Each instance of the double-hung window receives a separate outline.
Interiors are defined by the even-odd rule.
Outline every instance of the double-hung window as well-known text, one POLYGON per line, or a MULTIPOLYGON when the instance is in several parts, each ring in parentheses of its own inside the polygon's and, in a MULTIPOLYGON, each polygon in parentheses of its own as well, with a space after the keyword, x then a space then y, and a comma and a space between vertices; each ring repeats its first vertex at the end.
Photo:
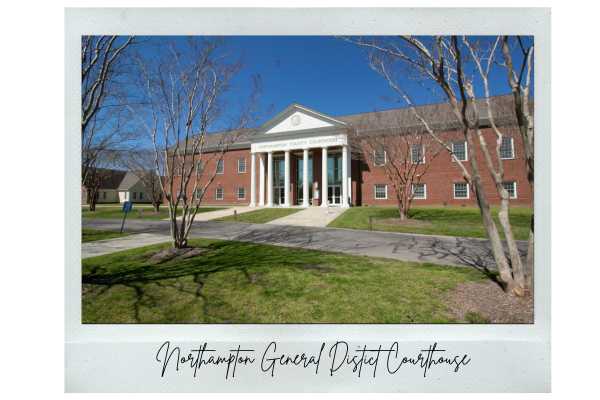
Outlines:
POLYGON ((516 182, 514 181, 509 181, 507 182, 503 182, 502 184, 504 188, 504 189, 508 191, 509 197, 511 199, 516 199, 517 197, 517 193, 516 182))
POLYGON ((220 187, 217 187, 215 193, 215 199, 218 200, 223 200, 224 198, 224 188, 220 187))
POLYGON ((244 200, 245 198, 245 188, 243 187, 238 187, 237 190, 237 199, 240 200, 244 200))
POLYGON ((411 146, 411 162, 414 164, 421 164, 425 163, 424 152, 424 146, 420 144, 414 144, 412 145, 411 146))
POLYGON ((375 199, 379 200, 383 200, 387 199, 387 185, 383 184, 375 184, 374 187, 374 193, 375 199))
POLYGON ((387 160, 387 156, 386 151, 382 148, 378 148, 380 149, 375 150, 373 155, 374 161, 374 165, 377 166, 381 166, 385 165, 387 160))
POLYGON ((456 158, 460 161, 466 161, 468 160, 467 149, 467 142, 465 141, 454 141, 456 142, 452 142, 452 152, 456 158))
POLYGON ((223 174, 224 172, 224 161, 223 159, 219 159, 217 163, 216 174, 223 174))
POLYGON ((417 183, 419 184, 412 184, 412 187, 413 199, 426 199, 426 184, 422 183, 417 183))
POLYGON ((469 197, 469 184, 467 183, 462 182, 460 183, 454 183, 453 190, 454 198, 457 199, 468 199, 469 197))
POLYGON ((242 158, 238 159, 238 173, 246 173, 246 160, 245 158, 242 158))
POLYGON ((515 158, 514 149, 514 139, 511 137, 507 136, 503 136, 500 148, 500 158, 503 159, 513 159, 515 158))

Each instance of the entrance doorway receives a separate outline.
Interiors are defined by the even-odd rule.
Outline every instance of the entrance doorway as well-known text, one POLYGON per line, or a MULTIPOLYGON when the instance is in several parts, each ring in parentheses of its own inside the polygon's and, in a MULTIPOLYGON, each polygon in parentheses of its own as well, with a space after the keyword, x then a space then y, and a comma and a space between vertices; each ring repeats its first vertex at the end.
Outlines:
POLYGON ((327 192, 328 200, 328 204, 333 206, 337 206, 341 205, 342 201, 342 155, 336 153, 328 155, 327 173, 328 171, 328 188, 327 192))
POLYGON ((282 158, 273 159, 273 201, 274 205, 285 205, 285 160, 282 158))

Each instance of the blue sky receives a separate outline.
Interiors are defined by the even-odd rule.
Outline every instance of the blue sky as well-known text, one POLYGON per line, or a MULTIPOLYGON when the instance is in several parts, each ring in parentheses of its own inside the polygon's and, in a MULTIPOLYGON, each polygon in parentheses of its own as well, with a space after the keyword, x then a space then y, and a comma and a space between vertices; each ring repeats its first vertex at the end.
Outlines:
MULTIPOLYGON (((334 116, 401 107, 406 106, 389 87, 385 80, 369 67, 366 50, 336 37, 310 36, 232 36, 226 38, 221 51, 227 54, 232 60, 241 59, 244 67, 234 79, 228 102, 233 106, 249 94, 253 74, 261 75, 263 89, 260 98, 261 117, 253 125, 261 124, 272 117, 291 103, 296 102, 330 115, 334 116)), ((434 96, 413 80, 402 78, 404 87, 409 91, 417 104, 438 103, 443 98, 434 96)), ((509 93, 506 76, 503 68, 497 68, 491 79, 492 95, 509 93)), ((139 51, 147 55, 151 54, 156 48, 151 44, 161 40, 184 43, 185 37, 145 37, 139 51)), ((222 127, 216 126, 212 130, 218 130, 222 127)), ((514 56, 519 57, 518 52, 514 51, 514 56)))

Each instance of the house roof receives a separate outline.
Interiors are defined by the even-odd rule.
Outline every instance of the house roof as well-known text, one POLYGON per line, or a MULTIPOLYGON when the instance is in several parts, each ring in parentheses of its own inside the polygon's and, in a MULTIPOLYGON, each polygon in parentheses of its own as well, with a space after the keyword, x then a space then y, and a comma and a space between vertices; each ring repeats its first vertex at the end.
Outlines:
POLYGON ((97 168, 96 171, 97 175, 101 177, 102 181, 100 188, 103 189, 112 189, 116 190, 119 186, 121 182, 126 174, 126 171, 121 170, 117 170, 102 168, 97 168))
POLYGON ((124 176, 120 183, 118 187, 118 190, 128 190, 140 181, 140 178, 134 173, 130 171, 128 171, 124 176))

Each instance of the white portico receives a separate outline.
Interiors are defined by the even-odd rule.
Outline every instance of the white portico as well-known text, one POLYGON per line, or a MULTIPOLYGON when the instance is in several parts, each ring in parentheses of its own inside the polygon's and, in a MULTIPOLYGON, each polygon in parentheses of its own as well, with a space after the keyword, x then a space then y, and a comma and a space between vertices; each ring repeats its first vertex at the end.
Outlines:
POLYGON ((294 206, 349 207, 351 200, 351 159, 348 147, 347 125, 343 122, 294 103, 261 127, 258 133, 251 137, 251 163, 250 206, 282 206, 287 207, 294 206))

